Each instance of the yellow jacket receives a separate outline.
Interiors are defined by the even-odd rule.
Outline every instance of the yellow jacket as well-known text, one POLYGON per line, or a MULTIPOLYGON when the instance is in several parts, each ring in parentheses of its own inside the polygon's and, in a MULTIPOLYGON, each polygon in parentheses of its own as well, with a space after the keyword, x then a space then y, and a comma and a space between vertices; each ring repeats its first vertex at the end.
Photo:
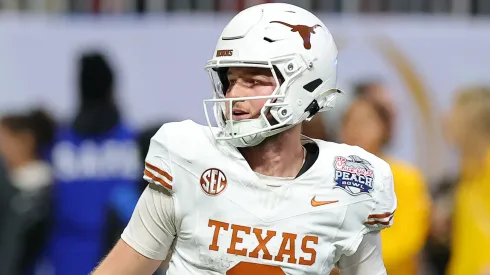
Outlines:
POLYGON ((413 275, 417 274, 418 266, 418 256, 425 243, 430 223, 430 215, 431 201, 427 186, 418 170, 410 165, 399 161, 387 158, 386 161, 390 164, 393 174, 395 191, 398 202, 398 206, 394 216, 394 223, 392 227, 381 231, 382 243, 382 252, 384 261, 388 275, 413 275))
POLYGON ((448 270, 448 275, 478 275, 483 274, 483 271, 490 268, 490 152, 483 167, 478 165, 466 165, 467 168, 463 170, 462 178, 457 188, 455 196, 455 206, 453 216, 452 247, 451 251, 452 255, 448 270))

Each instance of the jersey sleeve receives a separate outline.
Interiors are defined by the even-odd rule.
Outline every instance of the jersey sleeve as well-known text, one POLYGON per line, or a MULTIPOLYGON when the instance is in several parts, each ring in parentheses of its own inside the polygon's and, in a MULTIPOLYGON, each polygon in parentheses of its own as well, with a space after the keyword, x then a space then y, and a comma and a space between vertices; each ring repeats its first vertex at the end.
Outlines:
POLYGON ((174 180, 172 175, 170 154, 168 148, 167 149, 168 144, 166 131, 165 124, 159 130, 151 139, 149 148, 147 156, 145 160, 145 165, 143 178, 150 183, 156 184, 162 186, 172 193, 174 188, 173 184, 174 180))
POLYGON ((357 250, 353 255, 347 256, 342 256, 337 265, 339 267, 341 275, 387 275, 386 270, 383 262, 381 250, 381 237, 379 232, 372 232, 365 235, 357 250))
POLYGON ((394 181, 391 169, 387 163, 383 163, 385 167, 381 167, 381 172, 378 176, 382 178, 377 182, 374 191, 372 195, 374 200, 374 206, 372 211, 367 217, 367 219, 364 223, 368 230, 369 231, 378 231, 390 227, 393 223, 394 213, 397 207, 397 202, 396 195, 394 189, 394 181))
POLYGON ((122 240, 143 256, 156 260, 164 260, 169 252, 173 241, 176 235, 176 219, 174 203, 174 198, 161 186, 153 184, 149 184, 142 194, 136 206, 132 216, 127 226, 121 236, 122 240))
POLYGON ((340 226, 336 238, 338 243, 342 248, 336 256, 340 258, 340 256, 351 256, 357 251, 359 246, 365 235, 371 232, 377 232, 385 228, 390 227, 393 223, 393 214, 397 206, 397 202, 394 190, 392 173, 388 164, 382 160, 377 158, 373 158, 369 161, 376 164, 373 165, 374 177, 372 191, 368 194, 360 196, 352 196, 356 201, 349 204, 346 208, 343 221, 340 226))

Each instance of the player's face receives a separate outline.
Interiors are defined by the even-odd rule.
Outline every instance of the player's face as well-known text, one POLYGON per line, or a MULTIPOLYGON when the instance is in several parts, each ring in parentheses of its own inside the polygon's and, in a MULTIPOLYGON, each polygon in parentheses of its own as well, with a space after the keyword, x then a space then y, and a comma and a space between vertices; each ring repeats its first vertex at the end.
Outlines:
POLYGON ((471 122, 470 115, 466 109, 459 106, 455 105, 447 115, 445 122, 445 131, 446 137, 449 142, 454 145, 460 149, 464 149, 471 146, 470 144, 471 142, 470 136, 472 136, 467 134, 473 131, 471 122))
POLYGON ((32 137, 27 133, 16 133, 12 131, 0 123, 0 155, 9 165, 14 166, 21 163, 27 159, 31 158, 33 154, 32 145, 32 137))
MULTIPOLYGON (((229 88, 226 93, 226 98, 232 98, 258 96, 267 96, 272 94, 277 85, 270 69, 264 68, 230 68, 227 75, 229 83, 229 88)), ((267 100, 268 99, 233 101, 232 112, 232 119, 235 120, 251 119, 259 117, 262 108, 267 100)), ((227 103, 225 116, 228 121, 229 117, 230 105, 227 103)))
POLYGON ((385 128, 374 108, 370 103, 360 100, 356 100, 350 107, 345 116, 340 134, 340 137, 342 141, 350 145, 356 145, 372 153, 378 153, 382 146, 385 133, 385 128))

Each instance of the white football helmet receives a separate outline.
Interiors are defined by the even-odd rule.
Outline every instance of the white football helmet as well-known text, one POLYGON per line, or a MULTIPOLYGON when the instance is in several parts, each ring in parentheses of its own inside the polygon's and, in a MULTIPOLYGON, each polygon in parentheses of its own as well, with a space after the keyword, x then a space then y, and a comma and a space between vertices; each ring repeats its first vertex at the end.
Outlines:
POLYGON ((298 124, 305 120, 309 120, 318 112, 326 111, 334 107, 336 97, 340 91, 336 89, 337 74, 337 47, 329 30, 315 15, 294 5, 278 3, 267 3, 248 8, 236 15, 224 29, 217 43, 213 58, 208 61, 205 68, 210 74, 214 90, 214 99, 204 100, 205 113, 209 126, 213 126, 208 109, 208 104, 212 103, 215 118, 220 131, 213 131, 215 138, 219 140, 226 140, 236 147, 257 146, 267 137, 277 134, 298 124), (270 68, 278 86, 270 96, 230 98, 225 98, 225 93, 229 86, 225 70, 231 67, 251 67, 270 68), (226 105, 238 101, 267 99, 257 119, 233 120, 230 107, 228 120, 225 115, 226 105), (266 116, 270 113, 275 121, 271 122, 266 116))

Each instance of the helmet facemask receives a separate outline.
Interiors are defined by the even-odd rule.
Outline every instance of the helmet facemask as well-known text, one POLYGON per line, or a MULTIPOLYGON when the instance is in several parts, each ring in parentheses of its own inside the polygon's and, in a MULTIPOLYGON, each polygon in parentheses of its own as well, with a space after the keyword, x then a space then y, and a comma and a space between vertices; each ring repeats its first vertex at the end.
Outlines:
POLYGON ((224 64, 222 63, 210 62, 206 67, 211 79, 214 92, 214 98, 209 100, 204 100, 204 109, 209 126, 216 126, 221 130, 218 132, 213 132, 217 140, 226 140, 236 147, 246 147, 255 146, 261 143, 265 138, 279 133, 294 126, 292 107, 285 101, 288 85, 303 71, 300 69, 285 79, 278 68, 284 65, 292 57, 266 62, 233 62, 229 61, 224 64), (233 98, 226 98, 226 93, 228 82, 226 72, 229 67, 243 67, 266 68, 270 69, 276 83, 276 87, 270 95, 233 98), (233 118, 232 107, 237 101, 262 100, 267 100, 261 109, 258 117, 249 119, 235 120, 233 118), (212 120, 208 110, 211 102, 213 106, 214 122, 212 120))

